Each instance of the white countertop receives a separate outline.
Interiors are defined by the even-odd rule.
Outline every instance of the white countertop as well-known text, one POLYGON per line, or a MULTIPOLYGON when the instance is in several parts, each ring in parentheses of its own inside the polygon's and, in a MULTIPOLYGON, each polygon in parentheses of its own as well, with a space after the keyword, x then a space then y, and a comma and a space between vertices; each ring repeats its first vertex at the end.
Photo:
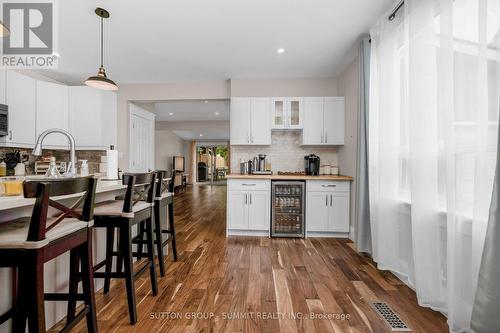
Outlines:
MULTIPOLYGON (((4 196, 0 197, 0 211, 10 209, 34 205, 35 199, 29 199, 25 198, 21 195, 17 196, 4 196)), ((97 184, 96 191, 97 194, 107 192, 121 190, 126 188, 126 186, 122 184, 122 180, 115 180, 111 181, 99 180, 97 184)), ((54 198, 57 200, 60 200, 78 196, 78 194, 74 195, 64 196, 54 198)))

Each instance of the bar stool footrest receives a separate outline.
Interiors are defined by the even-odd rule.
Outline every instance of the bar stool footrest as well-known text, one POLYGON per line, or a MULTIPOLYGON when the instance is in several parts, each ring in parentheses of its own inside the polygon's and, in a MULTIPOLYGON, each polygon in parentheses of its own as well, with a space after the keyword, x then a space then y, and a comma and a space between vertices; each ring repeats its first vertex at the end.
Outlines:
POLYGON ((85 300, 84 295, 83 293, 74 294, 64 293, 48 293, 44 294, 44 300, 47 301, 68 301, 70 300, 83 301, 85 300))
POLYGON ((12 308, 10 309, 1 315, 0 316, 0 325, 4 323, 6 321, 13 317, 15 310, 12 308))
POLYGON ((89 307, 87 306, 85 306, 75 317, 71 322, 62 329, 59 333, 63 333, 70 332, 81 320, 85 318, 85 317, 89 312, 89 307))

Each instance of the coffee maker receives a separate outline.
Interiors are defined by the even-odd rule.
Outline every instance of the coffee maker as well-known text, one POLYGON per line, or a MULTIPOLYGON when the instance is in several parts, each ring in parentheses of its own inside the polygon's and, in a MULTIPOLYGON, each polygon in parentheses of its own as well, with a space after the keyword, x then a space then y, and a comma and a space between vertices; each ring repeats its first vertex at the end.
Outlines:
POLYGON ((306 175, 319 175, 320 165, 320 157, 314 154, 309 154, 304 157, 305 171, 306 175))

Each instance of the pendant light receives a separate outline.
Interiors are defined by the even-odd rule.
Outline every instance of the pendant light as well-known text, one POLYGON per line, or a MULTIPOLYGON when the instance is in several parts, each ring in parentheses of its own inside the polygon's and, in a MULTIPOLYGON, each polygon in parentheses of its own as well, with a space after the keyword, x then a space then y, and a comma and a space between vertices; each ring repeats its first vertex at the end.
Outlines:
POLYGON ((10 31, 5 24, 4 25, 2 21, 0 21, 0 38, 3 37, 8 37, 10 35, 10 31))
POLYGON ((100 8, 96 8, 95 12, 101 19, 101 54, 100 52, 101 58, 101 63, 100 67, 96 76, 92 76, 88 78, 85 82, 86 85, 100 89, 106 90, 110 90, 115 91, 119 89, 115 82, 108 78, 107 78, 105 70, 103 66, 103 22, 104 18, 109 18, 110 14, 107 10, 100 8))

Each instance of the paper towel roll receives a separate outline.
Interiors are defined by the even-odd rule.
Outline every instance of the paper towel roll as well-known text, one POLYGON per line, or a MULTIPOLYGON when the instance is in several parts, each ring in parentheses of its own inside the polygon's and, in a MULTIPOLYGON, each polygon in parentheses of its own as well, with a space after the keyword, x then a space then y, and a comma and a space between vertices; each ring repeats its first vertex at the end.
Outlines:
POLYGON ((116 150, 106 150, 106 167, 107 165, 106 171, 107 179, 118 179, 118 151, 116 150))

